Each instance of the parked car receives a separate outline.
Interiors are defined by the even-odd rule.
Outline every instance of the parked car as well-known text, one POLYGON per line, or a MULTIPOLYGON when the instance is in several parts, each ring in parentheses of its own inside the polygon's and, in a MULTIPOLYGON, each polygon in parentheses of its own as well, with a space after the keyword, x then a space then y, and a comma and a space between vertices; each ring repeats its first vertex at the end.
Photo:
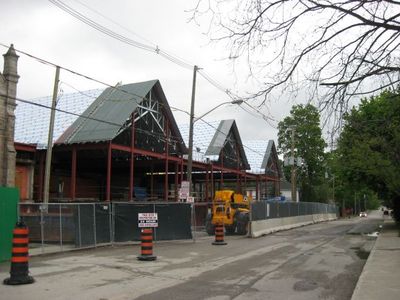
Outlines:
POLYGON ((365 212, 360 212, 359 216, 362 217, 367 217, 367 213, 365 212))

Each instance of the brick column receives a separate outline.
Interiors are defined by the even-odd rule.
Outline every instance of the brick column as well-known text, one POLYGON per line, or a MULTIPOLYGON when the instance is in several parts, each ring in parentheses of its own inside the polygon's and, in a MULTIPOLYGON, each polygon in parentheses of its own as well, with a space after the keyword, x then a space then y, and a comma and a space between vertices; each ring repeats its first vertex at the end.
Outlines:
POLYGON ((16 99, 17 84, 19 77, 17 73, 17 65, 18 57, 12 44, 6 54, 4 54, 4 62, 3 75, 0 74, 0 186, 15 187, 15 181, 16 152, 14 146, 14 138, 15 116, 14 112, 16 105, 16 99))

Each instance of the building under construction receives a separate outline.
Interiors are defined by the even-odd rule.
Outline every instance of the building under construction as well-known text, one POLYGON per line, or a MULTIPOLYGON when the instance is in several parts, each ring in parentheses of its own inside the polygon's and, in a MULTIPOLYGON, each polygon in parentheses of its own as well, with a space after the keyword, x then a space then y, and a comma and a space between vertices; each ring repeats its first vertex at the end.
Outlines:
MULTIPOLYGON (((110 87, 104 90, 94 90, 63 95, 57 102, 54 131, 49 196, 49 202, 128 201, 180 201, 179 189, 182 182, 186 180, 188 127, 177 125, 159 80, 150 81, 110 87)), ((241 193, 250 193, 257 199, 263 199, 280 195, 280 170, 274 141, 242 141, 235 120, 225 120, 209 123, 198 119, 194 126, 193 169, 192 176, 193 190, 196 202, 209 202, 216 190, 229 188, 241 193)), ((15 144, 17 153, 16 184, 21 190, 21 201, 42 202, 44 189, 45 162, 51 98, 32 99, 31 103, 18 103, 16 111, 15 144)))

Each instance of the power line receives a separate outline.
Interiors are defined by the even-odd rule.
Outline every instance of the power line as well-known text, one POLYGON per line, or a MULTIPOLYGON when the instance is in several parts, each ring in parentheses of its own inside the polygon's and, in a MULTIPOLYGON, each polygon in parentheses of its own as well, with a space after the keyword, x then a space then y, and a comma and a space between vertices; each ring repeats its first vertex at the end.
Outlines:
MULTIPOLYGON (((77 117, 102 123, 120 128, 125 124, 122 124, 111 122, 81 114, 76 113, 69 111, 57 108, 55 108, 54 107, 54 111, 67 114, 70 115, 77 116, 77 117)), ((28 104, 51 110, 53 110, 53 108, 50 106, 36 102, 28 100, 23 99, 18 97, 10 97, 9 95, 0 93, 0 96, 10 98, 19 102, 28 104)), ((155 132, 138 128, 135 129, 138 131, 146 134, 168 142, 164 135, 158 134, 155 132)), ((176 139, 170 136, 169 139, 173 142, 178 143, 184 145, 184 142, 176 139)))
MULTIPOLYGON (((42 58, 40 58, 23 50, 15 49, 15 51, 26 56, 36 60, 41 63, 47 65, 54 67, 60 67, 60 69, 64 70, 74 75, 76 75, 103 85, 126 94, 145 99, 149 100, 149 99, 140 95, 124 90, 119 87, 94 78, 89 76, 70 69, 56 64, 42 58)), ((268 121, 267 117, 245 101, 243 101, 244 103, 253 109, 264 117, 265 117, 264 120, 268 121)), ((172 109, 176 109, 175 110, 184 112, 188 114, 190 113, 188 112, 183 110, 172 106, 168 106, 172 109)), ((3 43, 0 43, 0 46, 4 46, 2 47, 7 48, 9 47, 3 43)), ((137 99, 131 99, 133 100, 137 103, 137 99)), ((274 126, 272 124, 268 123, 270 126, 274 126)), ((75 89, 78 91, 80 90, 75 89)))
MULTIPOLYGON (((55 64, 43 59, 23 51, 15 49, 17 52, 27 56, 40 62, 41 63, 55 67, 59 67, 64 70, 73 74, 84 78, 101 84, 113 89, 124 93, 130 95, 144 99, 150 100, 149 98, 124 90, 117 86, 113 86, 109 84, 99 80, 72 70, 55 64)), ((62 110, 56 108, 56 110, 64 113, 73 115, 87 119, 90 119, 95 121, 108 123, 110 125, 121 127, 123 125, 102 120, 70 112, 62 110)), ((21 102, 29 103, 33 105, 41 106, 45 108, 52 109, 51 107, 44 105, 39 104, 31 101, 18 98, 14 99, 21 102)), ((208 122, 201 118, 200 119, 203 123, 204 122, 210 126, 226 136, 226 134, 208 122)), ((252 149, 242 144, 240 146, 244 147, 257 154, 263 157, 264 155, 253 149, 252 149)), ((169 106, 171 109, 183 112, 188 114, 190 113, 186 111, 172 106, 169 106)), ((68 85, 82 94, 84 93, 75 88, 70 85, 63 82, 64 84, 68 85)), ((0 43, 0 46, 7 48, 9 47, 4 44, 0 43)), ((132 99, 138 104, 139 104, 136 99, 132 99)), ((181 143, 180 141, 176 141, 177 143, 181 143)), ((164 138, 164 135, 161 137, 164 138)), ((162 103, 159 104, 163 105, 162 103)), ((150 134, 150 132, 147 133, 150 134)))
POLYGON ((163 54, 164 57, 178 65, 187 69, 191 69, 193 66, 163 51, 157 46, 156 47, 150 46, 145 44, 126 37, 92 20, 70 6, 58 0, 48 0, 50 2, 70 15, 84 23, 98 31, 112 38, 134 47, 150 52, 158 54, 163 54))
POLYGON ((94 9, 89 6, 81 1, 77 0, 73 0, 91 11, 107 20, 112 23, 116 25, 135 36, 136 36, 150 44, 152 44, 153 46, 157 46, 154 43, 133 31, 112 19, 103 14, 97 10, 94 9))
MULTIPOLYGON (((145 39, 117 22, 106 16, 77 0, 74 0, 90 10, 122 28, 146 41, 154 46, 147 45, 126 37, 92 20, 75 9, 59 0, 48 0, 56 6, 82 22, 110 37, 120 41, 131 46, 154 53, 155 53, 180 66, 187 69, 192 69, 195 64, 192 64, 177 56, 159 48, 160 47, 152 42, 145 39)), ((232 99, 240 99, 240 97, 212 78, 205 71, 199 70, 198 73, 212 85, 216 88, 223 92, 232 99)), ((245 100, 246 103, 250 106, 245 100)), ((257 110, 253 107, 254 110, 257 110)))

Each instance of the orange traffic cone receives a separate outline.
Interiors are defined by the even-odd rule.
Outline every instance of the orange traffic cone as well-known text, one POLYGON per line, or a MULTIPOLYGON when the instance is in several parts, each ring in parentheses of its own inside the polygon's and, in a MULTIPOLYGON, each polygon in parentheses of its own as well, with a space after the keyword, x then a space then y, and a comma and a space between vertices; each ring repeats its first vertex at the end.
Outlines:
POLYGON ((12 249, 12 253, 10 273, 10 278, 4 279, 3 284, 10 285, 29 284, 34 282, 33 277, 29 276, 29 268, 28 264, 29 254, 28 256, 29 241, 28 237, 29 231, 26 225, 22 222, 17 222, 14 230, 13 231, 12 249))
POLYGON ((152 228, 145 228, 141 230, 141 255, 137 257, 138 260, 145 261, 151 261, 156 260, 157 256, 153 256, 153 232, 152 228))
POLYGON ((215 241, 211 243, 214 245, 227 245, 227 244, 224 240, 224 225, 221 223, 217 223, 215 227, 215 241))

